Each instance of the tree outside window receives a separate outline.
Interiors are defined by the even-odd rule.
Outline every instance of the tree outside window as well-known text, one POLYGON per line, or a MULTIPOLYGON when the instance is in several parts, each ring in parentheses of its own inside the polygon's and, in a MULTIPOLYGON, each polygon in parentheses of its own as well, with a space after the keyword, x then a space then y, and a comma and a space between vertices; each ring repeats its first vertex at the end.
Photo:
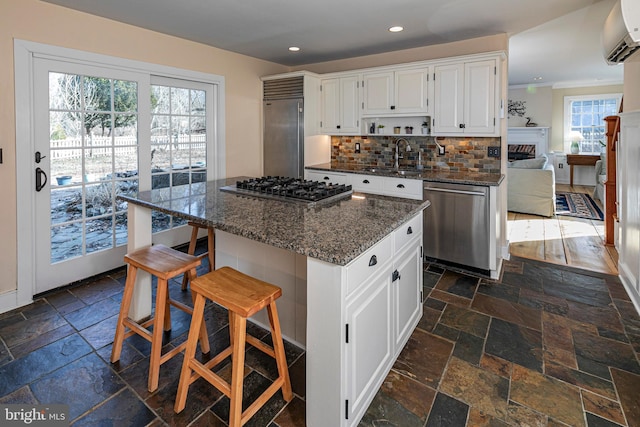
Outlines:
POLYGON ((568 135, 575 135, 578 131, 582 136, 579 153, 583 154, 599 154, 606 151, 606 123, 603 121, 606 116, 617 115, 622 95, 620 94, 605 94, 601 95, 571 96, 565 97, 565 124, 564 128, 565 142, 565 151, 569 153, 569 144, 572 142, 568 135))

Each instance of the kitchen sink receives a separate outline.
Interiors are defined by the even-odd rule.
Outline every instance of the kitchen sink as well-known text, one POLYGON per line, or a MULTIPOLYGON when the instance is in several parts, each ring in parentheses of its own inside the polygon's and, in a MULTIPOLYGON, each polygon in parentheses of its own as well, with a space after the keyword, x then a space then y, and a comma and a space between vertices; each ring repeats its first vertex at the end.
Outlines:
POLYGON ((414 170, 396 170, 398 171, 394 171, 397 175, 404 176, 415 176, 420 174, 421 172, 422 171, 414 170))
POLYGON ((404 176, 417 176, 422 172, 415 169, 399 169, 380 167, 365 167, 359 170, 370 173, 378 174, 377 173, 386 175, 387 176, 391 175, 404 176))

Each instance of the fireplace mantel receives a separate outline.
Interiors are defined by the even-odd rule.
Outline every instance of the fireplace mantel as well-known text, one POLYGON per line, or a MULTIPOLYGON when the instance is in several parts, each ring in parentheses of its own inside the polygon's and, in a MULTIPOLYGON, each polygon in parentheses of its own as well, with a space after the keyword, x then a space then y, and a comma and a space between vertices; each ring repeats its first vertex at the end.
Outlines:
POLYGON ((549 139, 550 127, 509 127, 508 132, 507 141, 508 145, 535 145, 535 157, 536 157, 549 152, 549 139))

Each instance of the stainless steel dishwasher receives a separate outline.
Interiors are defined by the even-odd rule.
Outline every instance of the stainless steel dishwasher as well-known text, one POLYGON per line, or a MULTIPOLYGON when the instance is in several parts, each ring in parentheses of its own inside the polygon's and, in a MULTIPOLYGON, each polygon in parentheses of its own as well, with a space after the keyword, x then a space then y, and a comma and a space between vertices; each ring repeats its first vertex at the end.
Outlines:
POLYGON ((487 271, 490 267, 489 228, 489 188, 485 186, 479 186, 424 181, 423 199, 431 201, 431 206, 424 211, 424 228, 423 245, 426 257, 487 271))

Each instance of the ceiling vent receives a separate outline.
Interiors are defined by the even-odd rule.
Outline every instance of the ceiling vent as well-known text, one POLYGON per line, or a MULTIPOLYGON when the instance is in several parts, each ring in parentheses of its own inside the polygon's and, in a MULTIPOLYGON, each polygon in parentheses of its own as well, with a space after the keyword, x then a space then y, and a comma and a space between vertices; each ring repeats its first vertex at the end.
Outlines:
POLYGON ((602 36, 602 40, 604 51, 604 56, 609 64, 615 64, 623 62, 633 54, 640 49, 640 0, 618 0, 605 21, 602 36))

